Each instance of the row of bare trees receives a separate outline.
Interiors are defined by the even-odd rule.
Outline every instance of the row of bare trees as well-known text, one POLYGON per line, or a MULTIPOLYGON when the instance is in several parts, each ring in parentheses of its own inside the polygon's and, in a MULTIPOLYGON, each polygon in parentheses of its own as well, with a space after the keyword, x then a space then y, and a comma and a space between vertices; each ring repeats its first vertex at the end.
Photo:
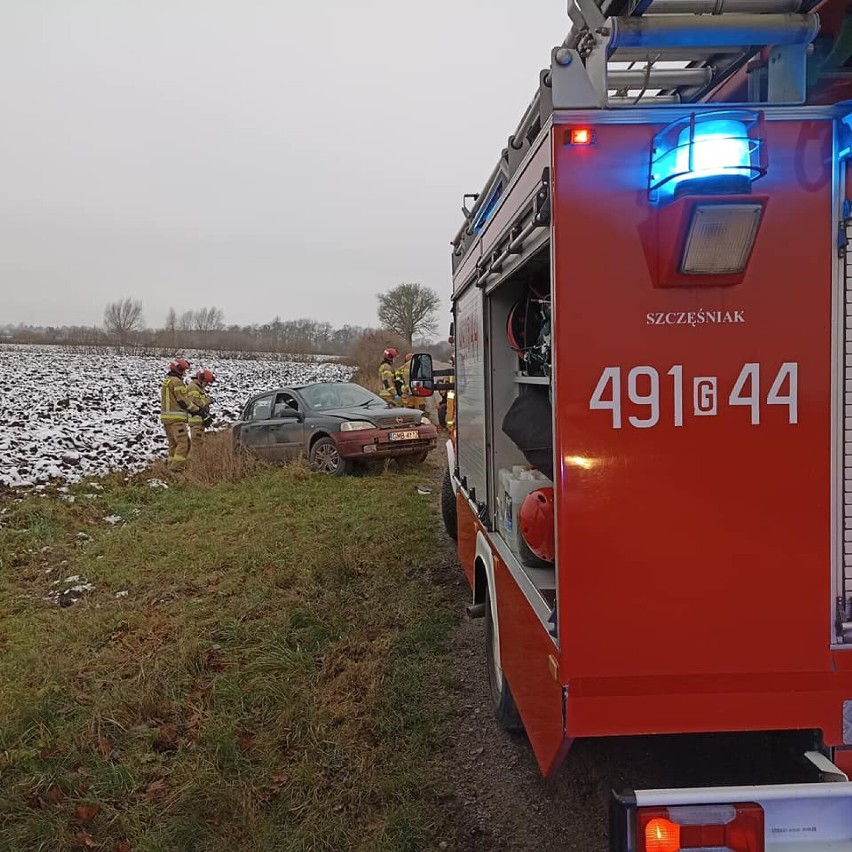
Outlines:
POLYGON ((263 352, 311 355, 315 354, 350 355, 361 345, 378 346, 383 338, 387 338, 383 346, 411 347, 416 339, 422 346, 437 330, 435 317, 440 299, 434 291, 419 284, 404 283, 378 296, 378 318, 384 331, 349 324, 337 329, 329 323, 306 318, 287 320, 276 317, 268 323, 243 326, 226 324, 222 310, 212 305, 179 313, 171 307, 161 328, 146 328, 142 302, 131 298, 123 298, 110 303, 105 307, 103 328, 89 327, 35 328, 22 326, 0 330, 0 339, 23 343, 57 343, 77 347, 118 347, 125 351, 206 349, 224 352, 263 352))

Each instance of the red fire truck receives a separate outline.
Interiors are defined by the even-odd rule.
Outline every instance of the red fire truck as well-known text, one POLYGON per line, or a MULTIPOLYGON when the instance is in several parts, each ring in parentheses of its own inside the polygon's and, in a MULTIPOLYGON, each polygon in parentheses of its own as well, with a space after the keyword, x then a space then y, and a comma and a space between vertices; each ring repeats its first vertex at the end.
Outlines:
MULTIPOLYGON (((852 278, 845 251, 852 210, 847 164, 852 152, 852 3, 843 0, 571 0, 571 30, 541 75, 539 88, 481 193, 465 198, 464 223, 452 244, 456 420, 447 473, 460 560, 472 588, 471 614, 486 618, 488 670, 495 712, 506 728, 522 724, 544 774, 554 773, 576 738, 723 732, 806 732, 801 777, 764 785, 628 791, 613 800, 612 849, 663 852, 681 850, 852 850, 852 558, 852 278)), ((415 357, 411 381, 427 395, 435 385, 429 356, 415 357)))

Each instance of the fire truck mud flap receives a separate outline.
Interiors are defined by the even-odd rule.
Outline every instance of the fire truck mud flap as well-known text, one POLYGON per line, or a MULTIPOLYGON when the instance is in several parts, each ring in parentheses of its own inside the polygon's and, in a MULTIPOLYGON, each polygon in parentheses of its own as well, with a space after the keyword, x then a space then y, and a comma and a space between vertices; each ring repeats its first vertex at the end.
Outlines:
POLYGON ((768 852, 852 852, 852 782, 677 789, 639 790, 613 796, 610 815, 610 849, 614 852, 644 852, 689 849, 725 849, 734 852, 748 852, 759 849, 768 852))
POLYGON ((559 672, 555 645, 525 597, 511 577, 502 559, 494 557, 494 580, 496 591, 497 622, 499 626, 499 650, 503 673, 509 684, 516 704, 521 714, 527 735, 543 774, 548 778, 559 768, 571 744, 565 735, 565 695, 559 672))

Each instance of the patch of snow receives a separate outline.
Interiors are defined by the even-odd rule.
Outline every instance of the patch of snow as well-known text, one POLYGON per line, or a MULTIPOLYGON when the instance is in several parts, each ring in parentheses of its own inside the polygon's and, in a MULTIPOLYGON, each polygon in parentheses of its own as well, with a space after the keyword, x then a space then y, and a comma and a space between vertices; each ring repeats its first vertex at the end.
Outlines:
POLYGON ((63 584, 66 588, 61 589, 55 588, 47 594, 45 600, 55 603, 64 608, 71 606, 81 599, 84 595, 96 588, 93 584, 83 579, 78 575, 74 575, 62 580, 52 581, 51 586, 55 587, 63 584))
POLYGON ((115 598, 120 598, 128 596, 129 592, 129 591, 125 590, 121 590, 123 591, 120 591, 115 594, 115 598))
POLYGON ((104 517, 104 521, 109 524, 114 525, 119 523, 123 520, 122 516, 116 515, 111 515, 104 517))
MULTIPOLYGON (((159 418, 160 387, 168 367, 168 358, 68 352, 60 347, 11 346, 0 349, 0 469, 0 486, 44 488, 44 484, 53 478, 73 482, 119 470, 129 475, 143 470, 155 457, 165 458, 167 443, 159 418), (70 381, 62 383, 55 381, 55 363, 60 359, 70 381)), ((216 428, 225 428, 236 419, 249 396, 284 385, 349 380, 353 368, 337 363, 321 363, 316 360, 294 361, 220 359, 201 353, 180 353, 188 356, 193 369, 210 368, 217 376, 211 392, 216 428)), ((100 484, 91 482, 89 491, 102 491, 100 484)))

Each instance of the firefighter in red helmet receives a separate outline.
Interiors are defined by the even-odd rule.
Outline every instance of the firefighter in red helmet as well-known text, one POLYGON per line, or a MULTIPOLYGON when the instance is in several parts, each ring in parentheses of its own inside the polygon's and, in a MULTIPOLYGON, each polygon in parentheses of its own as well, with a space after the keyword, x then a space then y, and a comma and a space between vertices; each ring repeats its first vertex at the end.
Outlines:
POLYGON ((197 372, 187 388, 187 396, 199 409, 197 413, 189 414, 189 424, 192 443, 202 441, 204 430, 212 424, 212 418, 210 414, 211 399, 207 394, 207 387, 214 382, 215 378, 211 371, 205 369, 197 372))
POLYGON ((188 419, 191 414, 198 413, 199 408, 188 396, 188 390, 184 382, 184 378, 190 368, 189 362, 182 358, 176 358, 169 366, 169 371, 161 386, 161 408, 160 419, 164 427, 168 441, 168 465, 171 470, 179 470, 186 462, 190 449, 190 442, 188 426, 188 419))
POLYGON ((399 351, 394 347, 387 347, 382 354, 382 360, 379 366, 380 392, 380 396, 390 404, 400 405, 402 401, 401 398, 401 382, 396 373, 394 366, 394 361, 399 355, 399 351))

